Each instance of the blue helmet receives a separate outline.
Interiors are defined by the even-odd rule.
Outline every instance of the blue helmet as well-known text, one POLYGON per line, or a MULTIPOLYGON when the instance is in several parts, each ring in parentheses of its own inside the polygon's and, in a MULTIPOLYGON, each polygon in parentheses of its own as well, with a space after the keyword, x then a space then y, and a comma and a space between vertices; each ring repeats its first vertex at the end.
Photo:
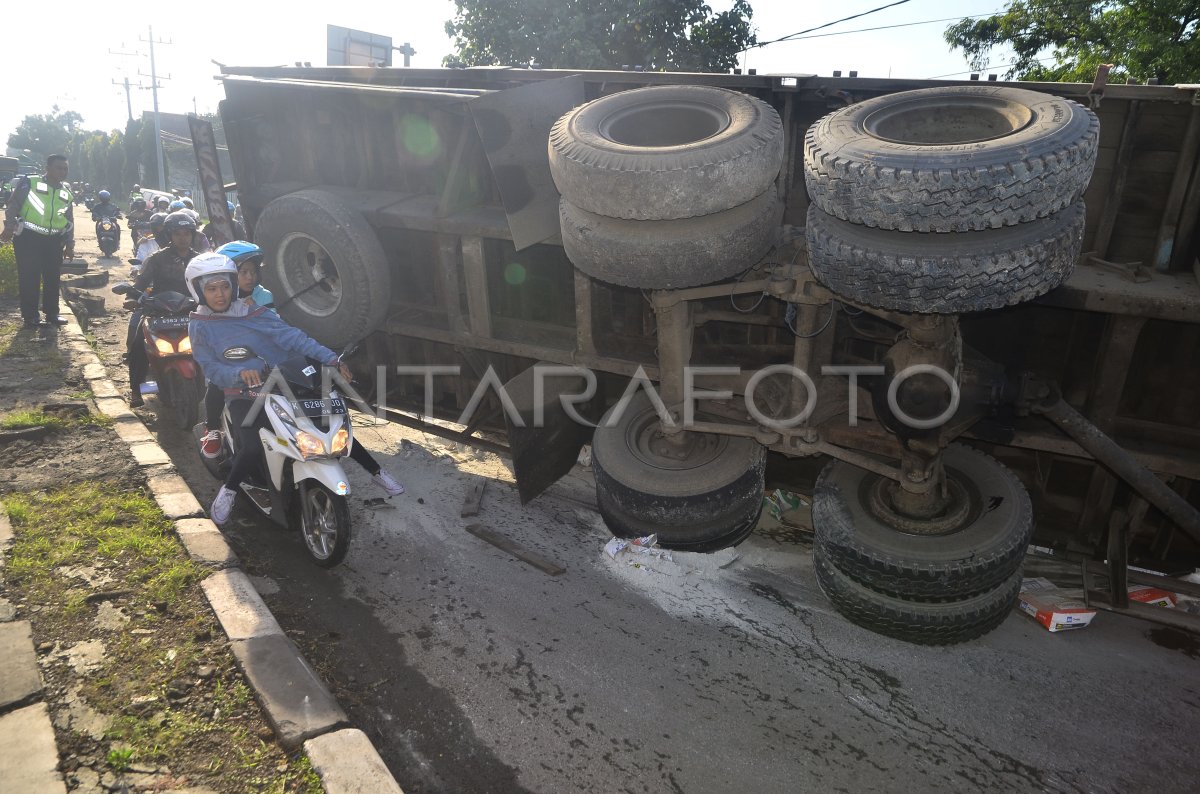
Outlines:
POLYGON ((248 261, 254 261, 261 267, 263 263, 264 254, 260 247, 247 241, 232 241, 217 248, 216 252, 222 254, 230 259, 238 266, 248 261))
POLYGON ((175 212, 186 208, 186 205, 181 200, 176 200, 171 202, 168 208, 169 212, 175 212))
POLYGON ((107 190, 100 190, 97 195, 97 196, 101 201, 105 201, 111 198, 111 193, 107 190))

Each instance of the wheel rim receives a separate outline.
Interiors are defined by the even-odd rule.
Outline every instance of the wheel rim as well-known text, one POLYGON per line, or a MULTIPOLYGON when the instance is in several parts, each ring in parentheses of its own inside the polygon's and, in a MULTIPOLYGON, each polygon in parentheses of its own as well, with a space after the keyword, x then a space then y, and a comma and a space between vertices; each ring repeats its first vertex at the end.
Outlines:
POLYGON ((305 543, 314 557, 320 560, 328 560, 337 547, 339 534, 333 497, 321 487, 304 488, 302 496, 302 527, 305 543))
POLYGON ((858 496, 860 502, 876 519, 898 531, 912 535, 946 535, 962 530, 976 520, 982 510, 982 500, 977 488, 971 480, 959 472, 948 467, 945 469, 948 494, 947 502, 939 513, 929 518, 914 518, 899 512, 894 506, 891 493, 899 486, 894 480, 877 475, 865 478, 862 482, 858 496))
POLYGON ((284 293, 301 309, 308 314, 316 316, 329 316, 337 310, 342 300, 342 291, 340 274, 333 259, 322 244, 304 232, 296 232, 286 235, 280 245, 276 256, 277 270, 284 293))
POLYGON ((720 435, 684 431, 671 438, 662 432, 660 420, 656 412, 652 408, 635 416, 625 427, 625 443, 634 456, 644 464, 660 469, 676 471, 685 471, 702 467, 718 459, 728 446, 728 438, 720 435))
POLYGON ((671 147, 697 143, 720 133, 730 126, 731 120, 729 114, 715 106, 693 102, 664 102, 666 103, 642 104, 617 110, 604 118, 597 127, 602 136, 618 144, 639 147, 671 147))
POLYGON ((1025 105, 995 97, 957 97, 948 102, 945 96, 921 98, 889 104, 869 114, 863 121, 864 129, 874 137, 899 144, 936 146, 974 143, 1002 138, 1023 129, 1033 121, 1034 115, 1031 109, 1025 105))

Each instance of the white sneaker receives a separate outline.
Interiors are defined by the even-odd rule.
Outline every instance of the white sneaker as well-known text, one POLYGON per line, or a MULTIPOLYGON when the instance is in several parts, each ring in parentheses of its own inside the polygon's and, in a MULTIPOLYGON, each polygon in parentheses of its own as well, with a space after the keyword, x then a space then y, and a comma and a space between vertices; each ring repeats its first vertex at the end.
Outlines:
POLYGON ((216 524, 221 525, 227 522, 231 515, 236 498, 237 492, 224 486, 222 486, 214 499, 210 508, 210 514, 211 518, 216 524))
POLYGON ((371 478, 376 484, 387 492, 389 497, 399 495, 404 493, 404 488, 394 477, 382 469, 371 478))

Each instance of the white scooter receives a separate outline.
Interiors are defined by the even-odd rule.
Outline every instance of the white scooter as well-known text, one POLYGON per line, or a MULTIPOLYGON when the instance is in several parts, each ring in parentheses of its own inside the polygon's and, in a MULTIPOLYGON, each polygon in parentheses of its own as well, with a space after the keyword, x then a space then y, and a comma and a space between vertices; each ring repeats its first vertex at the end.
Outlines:
MULTIPOLYGON (((321 393, 321 365, 308 358, 286 360, 264 377, 264 386, 243 392, 250 399, 265 393, 259 408, 268 425, 259 428, 258 437, 263 447, 265 466, 238 485, 241 492, 257 509, 280 526, 300 529, 308 554, 318 566, 329 568, 344 560, 351 537, 350 516, 347 499, 351 489, 340 459, 349 453, 354 442, 346 402, 334 389, 324 398, 321 393)), ((227 406, 222 413, 223 448, 216 460, 200 456, 212 475, 224 481, 238 440, 227 406)), ((257 357, 249 347, 234 347, 224 351, 223 357, 230 362, 249 362, 257 357)), ((193 428, 198 443, 206 427, 202 422, 193 428)))

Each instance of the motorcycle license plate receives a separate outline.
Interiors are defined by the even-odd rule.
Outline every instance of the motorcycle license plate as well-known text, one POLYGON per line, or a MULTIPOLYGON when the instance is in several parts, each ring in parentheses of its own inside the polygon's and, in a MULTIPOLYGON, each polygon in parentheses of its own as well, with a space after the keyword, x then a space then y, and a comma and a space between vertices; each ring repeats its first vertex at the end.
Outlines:
POLYGON ((347 410, 344 402, 341 398, 332 398, 328 400, 318 399, 303 399, 293 402, 293 408, 308 417, 316 417, 345 414, 347 410))
POLYGON ((174 329, 187 327, 190 319, 186 316, 173 316, 171 317, 158 317, 149 319, 149 326, 152 331, 174 329))

